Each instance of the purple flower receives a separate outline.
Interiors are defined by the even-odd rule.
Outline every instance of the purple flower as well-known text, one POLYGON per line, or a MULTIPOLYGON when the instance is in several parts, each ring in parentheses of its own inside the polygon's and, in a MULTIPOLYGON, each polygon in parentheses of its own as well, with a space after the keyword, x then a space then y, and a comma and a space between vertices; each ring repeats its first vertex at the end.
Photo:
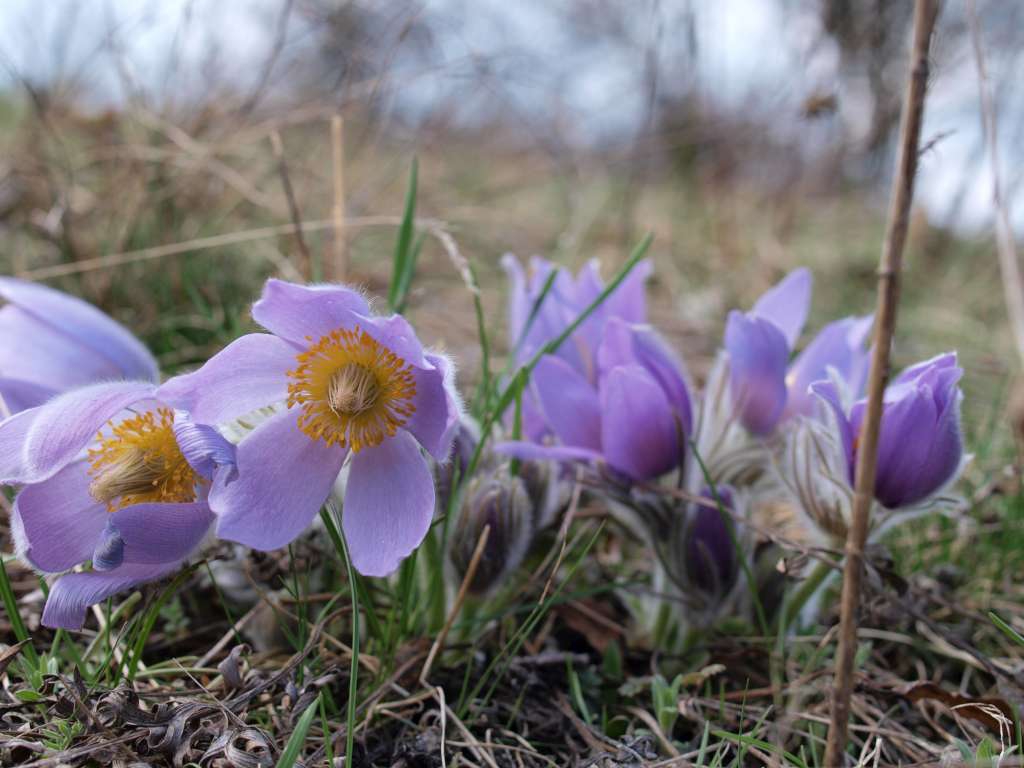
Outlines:
MULTIPOLYGON (((510 282, 509 321, 509 338, 516 362, 522 365, 529 360, 547 343, 562 333, 605 289, 596 259, 590 260, 574 279, 565 271, 548 261, 537 257, 530 259, 531 275, 527 278, 518 260, 509 253, 501 261, 510 282), (558 270, 551 288, 538 310, 533 322, 529 323, 530 314, 553 270, 558 270)), ((605 325, 610 318, 617 318, 629 323, 643 323, 647 319, 644 286, 652 270, 651 263, 645 259, 637 265, 617 288, 554 354, 591 382, 596 374, 594 356, 602 338, 605 325)))
POLYGON ((655 478, 681 465, 685 452, 686 440, 692 429, 692 411, 690 391, 682 365, 653 329, 645 325, 631 325, 616 317, 607 318, 598 350, 596 384, 592 383, 563 359, 549 354, 539 360, 530 383, 546 427, 559 443, 506 442, 495 448, 520 458, 602 461, 628 478, 641 481, 655 478))
POLYGON ((7 277, 0 277, 0 299, 7 302, 0 311, 0 418, 41 404, 55 395, 75 387, 102 381, 126 379, 158 381, 158 365, 145 347, 128 330, 93 306, 79 299, 41 285, 7 277))
POLYGON ((448 359, 424 351, 409 323, 402 316, 373 317, 365 299, 357 292, 341 285, 304 286, 270 279, 252 310, 253 318, 272 333, 241 336, 194 373, 174 378, 160 388, 160 397, 193 414, 198 423, 228 423, 270 406, 276 411, 238 443, 238 479, 216 478, 210 493, 210 506, 218 516, 217 536, 265 551, 283 547, 301 533, 325 502, 345 461, 351 462, 344 500, 343 527, 354 566, 363 574, 387 576, 422 541, 431 523, 435 501, 434 480, 420 446, 438 461, 446 461, 461 414, 448 359))
MULTIPOLYGON (((716 506, 703 504, 691 504, 690 518, 683 532, 681 543, 683 547, 682 557, 688 581, 690 585, 709 595, 722 595, 734 584, 738 571, 736 553, 730 530, 730 521, 716 506)), ((727 486, 717 488, 719 501, 725 509, 734 509, 733 494, 727 486)), ((708 487, 701 491, 702 498, 714 501, 714 495, 708 487)))
POLYGON ((0 424, 0 483, 24 486, 15 499, 11 525, 18 553, 38 571, 58 574, 91 560, 92 571, 62 575, 52 587, 41 619, 46 626, 74 629, 82 626, 87 607, 134 585, 163 577, 175 571, 197 549, 215 520, 205 498, 211 479, 233 475, 234 447, 213 430, 193 423, 186 413, 175 412, 157 399, 154 385, 145 381, 92 384, 58 396, 41 406, 23 411, 0 424))
POLYGON ((829 368, 834 368, 855 393, 860 393, 866 377, 868 358, 864 343, 871 326, 871 317, 847 318, 828 324, 790 365, 789 361, 807 317, 813 278, 808 270, 802 268, 793 271, 777 285, 764 294, 749 313, 730 311, 725 332, 725 345, 729 358, 729 385, 734 411, 743 427, 754 435, 765 436, 771 434, 782 419, 798 415, 810 415, 814 405, 807 391, 810 384, 825 377, 829 368))
MULTIPOLYGON (((886 508, 895 509, 917 505, 940 491, 957 476, 963 458, 963 441, 960 423, 960 406, 962 395, 958 383, 964 372, 957 364, 956 353, 946 353, 906 369, 886 389, 880 430, 874 498, 886 508)), ((835 418, 851 484, 855 476, 858 444, 867 404, 866 398, 855 402, 848 412, 844 409, 838 388, 833 381, 820 381, 811 388, 828 406, 835 418)))

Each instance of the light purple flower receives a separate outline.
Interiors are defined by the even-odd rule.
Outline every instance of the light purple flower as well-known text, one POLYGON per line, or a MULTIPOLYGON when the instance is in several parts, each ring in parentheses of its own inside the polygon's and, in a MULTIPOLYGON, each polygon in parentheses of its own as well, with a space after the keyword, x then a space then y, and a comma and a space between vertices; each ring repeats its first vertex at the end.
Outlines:
POLYGON ((424 351, 410 325, 401 316, 375 317, 361 294, 341 285, 304 286, 270 279, 252 310, 254 319, 272 333, 241 336, 195 372, 168 381, 159 390, 160 397, 191 413, 200 424, 220 424, 237 420, 269 405, 277 410, 238 443, 238 479, 217 478, 210 493, 209 502, 218 517, 217 536, 266 551, 287 545, 307 527, 328 497, 344 462, 351 462, 344 500, 343 527, 354 566, 364 575, 387 576, 420 544, 430 526, 435 504, 434 480, 420 446, 438 461, 446 461, 461 414, 448 359, 424 351))
POLYGON ((793 271, 777 285, 764 294, 748 313, 730 312, 726 326, 725 345, 729 358, 729 385, 734 411, 743 427, 754 435, 766 436, 772 433, 781 420, 797 415, 810 415, 814 407, 808 391, 809 384, 825 377, 829 368, 833 368, 856 394, 860 394, 866 375, 869 355, 863 346, 871 325, 871 317, 847 318, 828 324, 790 365, 790 358, 806 320, 811 296, 812 278, 808 270, 802 268, 793 271))
MULTIPOLYGON (((886 389, 880 430, 875 487, 875 497, 885 508, 896 509, 917 505, 940 491, 956 477, 963 460, 963 441, 960 422, 960 406, 962 395, 958 383, 964 372, 957 364, 956 353, 947 353, 906 369, 886 389)), ((858 444, 867 404, 866 398, 855 402, 849 410, 844 409, 838 388, 833 381, 820 381, 811 388, 828 406, 835 418, 848 470, 848 481, 852 484, 855 476, 858 444)))
POLYGON ((0 300, 7 302, 0 309, 0 417, 39 405, 57 394, 85 384, 113 380, 158 380, 158 367, 151 354, 128 330, 93 306, 79 299, 44 286, 8 277, 0 277, 0 300))
POLYGON ((234 474, 234 447, 211 429, 194 424, 185 412, 176 413, 156 398, 155 385, 147 382, 119 382, 89 385, 55 397, 43 405, 23 411, 0 424, 0 483, 23 486, 13 502, 12 529, 18 553, 33 567, 45 573, 61 573, 91 560, 92 571, 62 575, 51 588, 42 619, 45 626, 73 629, 81 628, 87 607, 140 583, 155 580, 174 572, 197 549, 215 520, 205 498, 211 479, 234 474))
POLYGON ((683 366, 653 329, 645 325, 632 325, 614 317, 607 319, 598 351, 596 383, 592 383, 563 359, 549 354, 540 359, 531 378, 531 386, 546 426, 558 443, 507 442, 497 445, 496 450, 521 457, 602 462, 631 479, 641 481, 655 478, 681 465, 692 426, 692 399, 683 366))

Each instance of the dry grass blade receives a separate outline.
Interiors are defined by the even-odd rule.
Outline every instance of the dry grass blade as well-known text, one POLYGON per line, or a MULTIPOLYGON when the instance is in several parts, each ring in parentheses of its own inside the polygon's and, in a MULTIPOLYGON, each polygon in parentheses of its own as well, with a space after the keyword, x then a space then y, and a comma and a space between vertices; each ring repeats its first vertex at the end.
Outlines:
POLYGON ((840 627, 831 720, 825 756, 825 766, 844 766, 854 671, 853 664, 857 648, 857 623, 865 547, 874 497, 876 466, 884 393, 889 374, 890 352, 897 314, 902 256, 907 234, 916 172, 928 74, 928 59, 932 33, 938 12, 936 0, 916 0, 910 75, 903 107, 897 168, 879 271, 874 341, 869 379, 867 410, 858 451, 852 519, 846 542, 846 560, 842 587, 840 627))

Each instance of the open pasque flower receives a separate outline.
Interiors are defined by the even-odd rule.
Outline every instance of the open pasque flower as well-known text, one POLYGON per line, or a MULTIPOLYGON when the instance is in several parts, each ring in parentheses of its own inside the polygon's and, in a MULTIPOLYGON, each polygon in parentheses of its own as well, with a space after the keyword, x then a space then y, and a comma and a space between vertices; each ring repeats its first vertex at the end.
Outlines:
POLYGON ((213 482, 208 501, 218 516, 217 536, 265 551, 288 544, 307 527, 327 498, 344 462, 350 462, 344 500, 343 527, 354 566, 364 575, 387 576, 421 542, 430 525, 435 503, 434 480, 420 446, 440 462, 447 459, 460 414, 451 365, 445 357, 425 351, 407 321, 400 316, 374 316, 362 294, 341 285, 304 286, 270 279, 252 310, 253 318, 272 333, 243 335, 194 372, 171 380, 160 388, 160 397, 190 412, 199 423, 216 424, 232 421, 271 405, 276 411, 240 441, 237 451, 238 478, 213 482))
MULTIPOLYGON (((956 353, 946 353, 908 368, 895 378, 886 389, 880 430, 874 494, 878 507, 872 517, 878 529, 898 515, 902 517, 956 501, 944 493, 960 474, 965 460, 960 418, 962 394, 958 384, 964 372, 957 364, 956 353)), ((819 528, 835 538, 843 539, 850 516, 860 436, 867 405, 866 398, 850 404, 835 381, 823 381, 812 384, 812 390, 826 406, 820 420, 808 420, 787 449, 782 474, 803 508, 819 528)))
POLYGON ((91 572, 63 574, 51 588, 41 621, 49 627, 81 628, 87 607, 136 584, 159 579, 175 571, 199 546, 215 521, 205 497, 213 479, 233 475, 234 448, 213 429, 192 423, 187 414, 174 411, 155 397, 155 385, 144 382, 117 382, 86 386, 55 397, 42 406, 23 411, 0 424, 0 483, 23 486, 13 502, 12 529, 18 553, 39 572, 61 573, 91 560, 91 572))
POLYGON ((605 464, 632 481, 650 480, 681 466, 692 425, 691 393, 682 364, 651 326, 629 324, 615 317, 607 319, 596 355, 596 380, 592 383, 563 359, 550 354, 541 358, 532 375, 530 385, 545 424, 558 443, 505 442, 495 449, 525 459, 549 459, 589 461, 605 464))
POLYGON ((85 384, 115 380, 158 380, 158 367, 151 354, 129 331, 95 307, 82 300, 47 287, 9 277, 0 277, 0 302, 6 302, 0 309, 0 418, 41 404, 57 394, 85 384))

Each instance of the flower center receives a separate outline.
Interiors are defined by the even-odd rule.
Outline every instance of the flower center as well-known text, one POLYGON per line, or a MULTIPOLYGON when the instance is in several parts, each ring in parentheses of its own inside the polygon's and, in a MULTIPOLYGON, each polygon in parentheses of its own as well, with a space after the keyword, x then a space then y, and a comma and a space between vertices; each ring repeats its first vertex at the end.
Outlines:
POLYGON ((405 424, 415 411, 414 400, 416 389, 411 366, 357 326, 350 330, 338 329, 322 337, 297 356, 297 367, 289 372, 287 407, 301 406, 298 427, 313 440, 323 439, 328 445, 337 444, 356 452, 364 448, 378 445, 405 424))
POLYGON ((196 484, 202 482, 181 452, 173 431, 174 413, 166 407, 124 419, 117 425, 110 423, 111 431, 109 435, 98 434, 96 447, 89 449, 88 456, 91 462, 89 473, 92 478, 90 493, 96 500, 106 503, 109 512, 140 503, 188 503, 196 500, 196 484))

